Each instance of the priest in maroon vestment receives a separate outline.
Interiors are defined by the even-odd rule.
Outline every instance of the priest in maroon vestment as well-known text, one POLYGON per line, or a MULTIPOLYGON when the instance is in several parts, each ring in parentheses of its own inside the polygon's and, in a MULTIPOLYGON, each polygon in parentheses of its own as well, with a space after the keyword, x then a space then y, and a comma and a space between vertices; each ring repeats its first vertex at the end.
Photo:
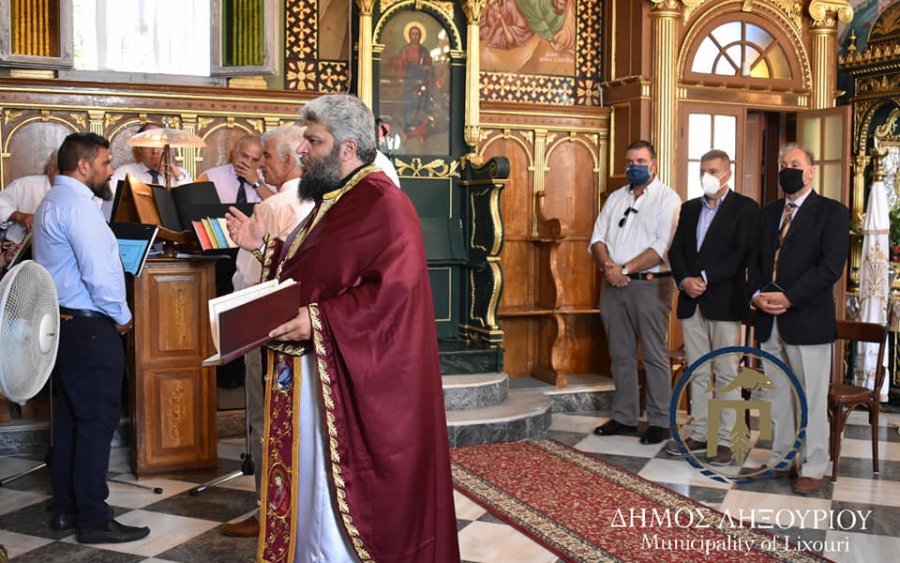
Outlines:
MULTIPOLYGON (((421 230, 416 211, 408 198, 374 165, 376 138, 373 114, 354 96, 328 95, 308 103, 300 113, 307 130, 299 151, 305 160, 300 195, 317 201, 314 211, 285 241, 267 241, 263 258, 266 277, 297 280, 303 305, 294 319, 271 332, 270 358, 294 360, 293 388, 314 390, 304 398, 292 400, 271 384, 268 416, 272 421, 265 446, 271 449, 269 471, 280 471, 285 466, 294 491, 289 527, 278 513, 265 518, 272 524, 261 533, 260 559, 305 561, 310 553, 323 554, 327 560, 341 558, 340 546, 318 545, 343 542, 355 560, 387 562, 459 562, 459 554, 434 314, 421 230), (305 488, 314 487, 319 474, 327 483, 328 503, 312 510, 304 499, 305 488), (306 533, 309 527, 328 529, 330 519, 341 538, 320 540, 326 533, 306 533), (310 442, 322 450, 321 461, 303 462, 310 442), (300 422, 312 411, 318 413, 313 422, 321 431, 313 434, 300 422), (283 529, 293 530, 290 544, 272 540, 283 529), (278 423, 294 415, 293 430, 278 423)), ((233 237, 245 248, 259 248, 263 242, 252 222, 235 210, 228 223, 233 237)))

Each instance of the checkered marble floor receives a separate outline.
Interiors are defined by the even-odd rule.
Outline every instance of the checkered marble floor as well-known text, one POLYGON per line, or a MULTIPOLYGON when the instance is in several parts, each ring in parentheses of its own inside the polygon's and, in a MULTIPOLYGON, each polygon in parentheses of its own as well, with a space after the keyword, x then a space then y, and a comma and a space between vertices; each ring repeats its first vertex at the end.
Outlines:
MULTIPOLYGON (((848 529, 831 529, 824 523, 769 531, 821 545, 830 544, 838 549, 824 551, 823 556, 841 562, 891 561, 900 548, 900 415, 883 413, 880 431, 880 475, 872 475, 869 431, 864 413, 855 413, 845 433, 838 482, 827 481, 819 493, 809 498, 791 494, 788 479, 773 479, 746 485, 723 484, 702 476, 681 459, 664 453, 662 445, 642 446, 634 436, 597 437, 590 432, 609 418, 606 412, 555 414, 548 437, 568 444, 720 510, 765 509, 769 515, 782 510, 827 510, 869 514, 864 527, 859 524, 848 529)), ((257 545, 254 539, 227 538, 220 533, 225 523, 245 518, 255 506, 252 477, 243 476, 192 497, 188 492, 196 485, 239 468, 243 439, 221 440, 219 472, 141 479, 141 485, 163 488, 162 494, 120 483, 110 483, 110 502, 120 522, 151 527, 150 537, 126 544, 87 546, 76 543, 72 534, 48 529, 50 491, 47 469, 42 469, 0 488, 0 540, 13 562, 78 563, 253 562, 257 545)), ((473 563, 556 563, 560 559, 460 494, 454 492, 462 560, 473 563)), ((127 449, 115 449, 111 460, 110 477, 122 480, 135 480, 128 470, 127 449)), ((0 479, 34 466, 34 461, 0 457, 0 479)), ((751 454, 746 465, 762 462, 751 454)))

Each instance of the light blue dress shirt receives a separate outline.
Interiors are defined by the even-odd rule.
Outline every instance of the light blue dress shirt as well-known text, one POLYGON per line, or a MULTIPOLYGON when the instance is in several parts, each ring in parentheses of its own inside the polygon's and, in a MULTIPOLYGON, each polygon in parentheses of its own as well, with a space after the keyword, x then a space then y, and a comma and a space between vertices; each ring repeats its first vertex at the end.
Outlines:
POLYGON ((715 216, 730 193, 730 187, 718 201, 716 207, 711 207, 706 197, 701 197, 701 208, 696 230, 697 247, 695 248, 699 251, 705 239, 708 230, 715 216))
POLYGON ((47 269, 55 283, 61 308, 85 309, 103 313, 122 326, 133 318, 127 304, 124 274, 116 240, 106 222, 90 188, 69 176, 57 175, 53 186, 36 210, 33 225, 33 247, 35 260, 47 269))
MULTIPOLYGON (((701 209, 696 231, 697 248, 698 253, 705 239, 708 230, 712 222, 725 199, 730 193, 730 187, 722 196, 715 207, 711 207, 708 200, 705 196, 701 198, 701 209)), ((705 271, 700 272, 701 277, 705 283, 708 282, 705 271)))

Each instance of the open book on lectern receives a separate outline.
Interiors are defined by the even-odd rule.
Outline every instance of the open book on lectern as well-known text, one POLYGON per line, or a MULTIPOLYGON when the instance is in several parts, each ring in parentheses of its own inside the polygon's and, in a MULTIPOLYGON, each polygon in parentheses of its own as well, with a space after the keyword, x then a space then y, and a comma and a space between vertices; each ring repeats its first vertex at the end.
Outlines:
MULTIPOLYGON (((229 205, 220 202, 215 186, 212 182, 197 182, 170 188, 145 183, 130 173, 117 189, 111 222, 152 224, 160 227, 159 238, 182 244, 196 239, 191 222, 207 217, 224 217, 229 205)), ((252 213, 251 206, 237 206, 247 213, 252 213)))
POLYGON ((295 317, 300 307, 300 293, 293 278, 282 281, 271 280, 219 297, 209 300, 209 323, 216 354, 204 360, 203 366, 212 366, 225 364, 270 341, 269 332, 295 317))

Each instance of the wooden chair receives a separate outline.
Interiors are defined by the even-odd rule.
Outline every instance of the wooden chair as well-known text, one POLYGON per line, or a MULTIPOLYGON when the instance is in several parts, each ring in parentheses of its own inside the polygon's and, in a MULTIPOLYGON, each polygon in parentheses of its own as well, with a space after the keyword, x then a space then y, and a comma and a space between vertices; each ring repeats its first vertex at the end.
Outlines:
MULTIPOLYGON (((843 382, 844 370, 835 370, 841 372, 831 383, 828 396, 828 407, 830 423, 830 448, 833 466, 831 480, 837 480, 842 434, 851 413, 858 407, 863 406, 869 410, 869 422, 872 428, 872 451, 873 473, 879 473, 878 456, 878 437, 880 406, 879 393, 885 377, 883 362, 885 352, 887 331, 886 327, 878 324, 838 320, 837 325, 837 337, 844 345, 848 342, 866 342, 879 344, 874 390, 843 382)), ((842 354, 835 359, 840 362, 842 354)))
MULTIPOLYGON (((669 351, 669 357, 672 373, 672 384, 673 388, 689 366, 683 345, 675 349, 669 351)), ((683 401, 682 402, 688 415, 691 415, 691 400, 690 387, 688 384, 684 389, 683 401)))

